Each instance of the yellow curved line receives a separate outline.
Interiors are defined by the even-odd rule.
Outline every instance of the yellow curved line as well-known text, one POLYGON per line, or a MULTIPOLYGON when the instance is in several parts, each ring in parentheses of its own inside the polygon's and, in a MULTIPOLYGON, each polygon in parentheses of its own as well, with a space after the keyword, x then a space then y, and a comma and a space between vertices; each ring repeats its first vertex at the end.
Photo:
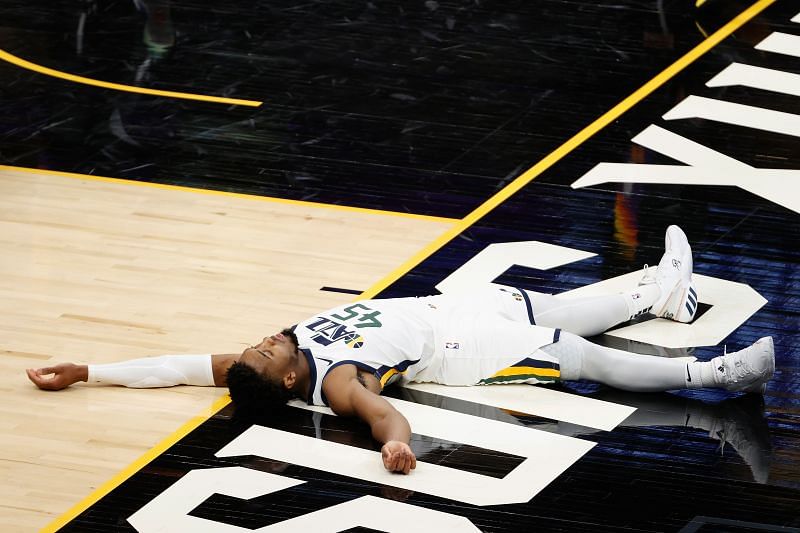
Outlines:
POLYGON ((48 68, 25 60, 0 49, 0 59, 4 60, 15 65, 41 74, 77 83, 109 89, 127 92, 166 97, 242 106, 257 107, 261 106, 264 102, 258 101, 228 98, 161 90, 151 89, 107 82, 79 76, 48 68))

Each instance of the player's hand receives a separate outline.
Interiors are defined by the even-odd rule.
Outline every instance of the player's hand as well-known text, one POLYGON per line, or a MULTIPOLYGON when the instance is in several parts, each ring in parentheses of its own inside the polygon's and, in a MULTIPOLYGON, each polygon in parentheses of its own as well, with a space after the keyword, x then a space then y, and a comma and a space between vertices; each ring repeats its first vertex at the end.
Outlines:
POLYGON ((85 365, 77 365, 70 363, 62 363, 54 366, 35 369, 26 369, 27 377, 39 388, 45 390, 61 390, 79 381, 88 381, 88 367, 85 365))
POLYGON ((388 441, 383 446, 381 452, 384 465, 386 469, 392 472, 407 474, 412 470, 416 468, 416 459, 414 454, 408 444, 398 441, 388 441))

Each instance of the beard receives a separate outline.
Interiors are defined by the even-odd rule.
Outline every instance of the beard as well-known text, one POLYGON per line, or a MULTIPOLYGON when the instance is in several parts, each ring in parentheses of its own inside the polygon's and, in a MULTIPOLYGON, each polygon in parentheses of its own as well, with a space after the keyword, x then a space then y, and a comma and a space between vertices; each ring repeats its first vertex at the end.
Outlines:
POLYGON ((288 338, 289 338, 294 345, 296 350, 299 349, 299 343, 297 337, 294 332, 294 327, 290 328, 284 328, 280 333, 288 338))

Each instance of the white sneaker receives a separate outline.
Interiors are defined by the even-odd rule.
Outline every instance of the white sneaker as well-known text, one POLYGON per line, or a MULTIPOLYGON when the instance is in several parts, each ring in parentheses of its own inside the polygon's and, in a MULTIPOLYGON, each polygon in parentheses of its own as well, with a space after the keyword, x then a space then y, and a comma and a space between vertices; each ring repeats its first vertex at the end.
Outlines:
POLYGON ((693 264, 691 249, 685 234, 677 225, 670 225, 666 232, 665 239, 665 252, 657 268, 654 276, 650 276, 645 266, 645 275, 638 285, 650 284, 654 283, 658 285, 661 295, 649 311, 657 316, 685 323, 690 322, 695 316, 698 304, 697 291, 691 280, 693 264))
POLYGON ((772 337, 763 337, 750 346, 739 351, 714 358, 710 361, 714 371, 714 380, 719 387, 732 391, 755 392, 764 393, 767 381, 773 376, 775 368, 774 346, 772 337))

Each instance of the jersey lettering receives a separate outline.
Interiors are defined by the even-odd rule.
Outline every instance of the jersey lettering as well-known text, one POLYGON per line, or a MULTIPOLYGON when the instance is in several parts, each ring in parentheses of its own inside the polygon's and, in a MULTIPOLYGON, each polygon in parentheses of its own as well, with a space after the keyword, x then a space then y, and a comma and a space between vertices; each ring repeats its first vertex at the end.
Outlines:
POLYGON ((346 326, 333 321, 324 317, 319 317, 319 320, 306 326, 310 330, 318 333, 310 338, 322 346, 327 346, 343 339, 348 341, 358 337, 356 332, 348 330, 346 326))
POLYGON ((381 314, 380 311, 375 311, 362 304, 359 303, 348 306, 343 309, 347 314, 343 316, 336 314, 330 315, 334 318, 343 321, 347 321, 352 319, 358 317, 359 323, 355 324, 355 328, 372 327, 382 327, 381 322, 376 318, 381 314), (362 309, 370 312, 361 314, 355 309, 362 309))

